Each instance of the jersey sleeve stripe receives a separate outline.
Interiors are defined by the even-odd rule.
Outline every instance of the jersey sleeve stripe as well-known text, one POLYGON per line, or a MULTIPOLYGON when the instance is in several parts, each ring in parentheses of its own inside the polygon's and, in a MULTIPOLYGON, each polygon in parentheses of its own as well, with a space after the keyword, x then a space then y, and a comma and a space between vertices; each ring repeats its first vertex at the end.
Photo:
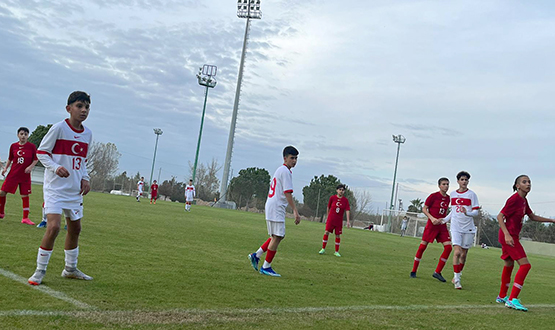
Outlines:
POLYGON ((51 157, 52 157, 52 154, 48 152, 40 150, 39 151, 38 149, 37 154, 42 154, 47 155, 51 157))
POLYGON ((291 190, 285 190, 284 193, 293 193, 293 192, 292 188, 291 190))

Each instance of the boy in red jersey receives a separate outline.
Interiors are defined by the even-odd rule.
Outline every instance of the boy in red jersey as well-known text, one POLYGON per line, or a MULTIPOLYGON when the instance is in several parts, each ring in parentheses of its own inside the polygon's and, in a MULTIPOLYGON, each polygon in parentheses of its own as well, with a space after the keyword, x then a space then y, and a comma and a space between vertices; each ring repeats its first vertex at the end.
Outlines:
POLYGON ((29 194, 31 194, 31 173, 38 160, 36 146, 28 141, 29 129, 21 126, 18 130, 18 134, 19 141, 12 144, 10 148, 8 160, 5 167, 2 171, 3 177, 11 164, 10 170, 0 190, 0 219, 4 218, 5 214, 6 194, 8 193, 15 194, 18 187, 21 195, 23 208, 23 217, 21 223, 31 225, 35 225, 29 218, 29 194))
POLYGON ((40 285, 45 274, 60 227, 63 214, 67 224, 67 233, 65 243, 65 267, 61 273, 61 277, 88 280, 94 279, 77 269, 77 261, 79 253, 78 241, 81 230, 81 219, 83 215, 83 196, 90 191, 89 177, 86 167, 88 149, 92 139, 92 132, 81 123, 87 119, 90 108, 90 96, 84 92, 77 91, 70 94, 67 103, 66 110, 69 114, 69 118, 53 125, 43 139, 38 149, 38 156, 41 162, 46 167, 44 178, 44 206, 48 224, 40 246, 38 250, 36 272, 27 280, 30 285, 40 285))
POLYGON ((252 266, 255 270, 259 270, 260 274, 277 277, 281 276, 272 269, 271 264, 281 241, 285 235, 285 218, 287 204, 292 208, 295 218, 295 224, 298 225, 301 220, 292 196, 293 190, 292 175, 291 168, 295 167, 299 153, 297 149, 292 146, 286 146, 283 151, 284 164, 277 169, 271 181, 267 200, 265 206, 265 215, 269 237, 256 252, 248 255, 250 261, 252 266), (264 252, 267 252, 263 266, 258 269, 259 260, 264 252))
POLYGON ((441 256, 435 271, 432 276, 442 282, 446 282, 441 273, 452 250, 451 242, 448 230, 446 224, 441 224, 441 219, 446 216, 450 201, 447 192, 449 188, 449 180, 443 177, 438 180, 439 191, 432 194, 426 199, 423 209, 423 213, 429 218, 423 234, 421 242, 414 259, 413 269, 410 274, 410 278, 416 278, 416 273, 421 259, 424 252, 427 247, 428 243, 433 243, 434 240, 444 245, 444 250, 441 256))
POLYGON ((531 190, 531 179, 526 175, 520 175, 515 180, 512 191, 517 191, 506 202, 503 208, 497 217, 500 227, 498 239, 502 246, 502 253, 501 257, 504 261, 504 267, 502 272, 500 292, 496 300, 499 303, 504 303, 506 307, 522 311, 528 311, 520 302, 518 297, 525 279, 531 267, 526 254, 519 240, 524 215, 528 215, 529 219, 533 221, 554 223, 555 220, 535 215, 530 208, 526 196, 531 190), (519 264, 519 268, 515 277, 513 287, 508 299, 507 294, 511 280, 511 276, 515 261, 519 264))
POLYGON ((327 218, 325 232, 323 238, 322 248, 319 252, 319 254, 324 254, 328 240, 329 234, 335 231, 335 251, 334 256, 341 257, 339 253, 340 241, 340 235, 342 234, 343 220, 345 211, 347 215, 347 227, 350 227, 350 207, 348 199, 344 195, 346 188, 344 184, 337 185, 337 194, 330 197, 327 208, 327 218))
POLYGON ((152 185, 151 186, 151 197, 150 204, 157 204, 156 203, 158 191, 158 187, 157 180, 154 180, 152 185), (153 202, 154 200, 154 203, 153 202))

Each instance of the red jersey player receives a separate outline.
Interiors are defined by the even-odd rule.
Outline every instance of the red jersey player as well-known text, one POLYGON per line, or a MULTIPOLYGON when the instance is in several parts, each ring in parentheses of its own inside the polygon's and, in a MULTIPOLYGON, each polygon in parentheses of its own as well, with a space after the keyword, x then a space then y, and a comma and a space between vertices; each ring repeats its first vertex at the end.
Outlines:
POLYGON ((92 139, 92 132, 81 123, 87 119, 90 108, 90 96, 84 92, 77 91, 69 94, 66 110, 69 114, 69 119, 54 124, 43 139, 38 149, 38 156, 41 162, 45 166, 44 185, 44 206, 48 224, 37 254, 37 267, 33 275, 27 280, 30 285, 40 285, 45 274, 60 227, 63 214, 67 224, 67 232, 65 242, 65 267, 61 273, 61 277, 88 280, 94 279, 77 269, 77 263, 79 252, 78 242, 81 229, 81 219, 83 215, 83 198, 90 190, 89 177, 86 167, 88 149, 92 139))
POLYGON ((518 297, 526 277, 531 267, 526 254, 519 240, 524 215, 528 215, 529 219, 533 221, 554 223, 555 220, 535 215, 530 208, 526 196, 531 190, 531 179, 526 175, 520 175, 515 180, 512 191, 517 191, 506 202, 503 208, 497 217, 500 227, 498 239, 502 246, 502 253, 501 257, 504 261, 504 267, 502 272, 500 292, 496 300, 499 303, 504 303, 507 307, 522 311, 528 311, 520 302, 518 297), (519 264, 519 268, 515 277, 513 286, 509 298, 507 298, 507 294, 511 280, 511 276, 515 261, 519 264))
POLYGON ((267 227, 270 238, 265 241, 256 252, 248 255, 250 261, 252 266, 255 270, 259 270, 260 274, 277 277, 281 276, 272 269, 271 264, 281 241, 285 235, 285 218, 287 204, 292 208, 295 218, 295 224, 298 225, 301 220, 292 196, 293 191, 292 174, 291 169, 296 165, 299 152, 294 146, 286 146, 283 151, 284 164, 277 169, 271 181, 267 200, 265 206, 265 214, 267 227), (265 260, 262 266, 258 269, 259 260, 264 252, 267 252, 265 260))
POLYGON ((424 252, 427 247, 428 243, 433 243, 434 240, 444 245, 444 250, 441 256, 435 271, 432 276, 442 282, 446 282, 441 273, 452 250, 451 242, 447 226, 440 221, 446 216, 450 201, 447 192, 449 188, 449 180, 443 177, 438 180, 439 191, 432 194, 426 199, 423 209, 423 213, 429 218, 425 228, 420 245, 415 256, 414 261, 413 268, 410 274, 410 278, 416 278, 416 273, 421 259, 424 252))
POLYGON ((157 197, 158 193, 158 187, 157 180, 154 180, 152 185, 151 186, 151 197, 150 204, 156 204, 157 197))
POLYGON ((329 234, 335 231, 335 251, 334 256, 341 257, 339 253, 340 241, 340 235, 342 234, 343 220, 346 211, 347 217, 347 227, 350 227, 350 207, 348 199, 344 195, 346 188, 344 184, 337 185, 337 194, 330 197, 327 208, 327 218, 325 232, 323 238, 322 248, 319 252, 319 254, 324 254, 328 240, 329 234))
POLYGON ((28 141, 29 129, 25 127, 20 127, 17 133, 19 141, 12 144, 10 148, 8 160, 5 167, 2 171, 3 177, 11 164, 10 170, 0 190, 0 219, 5 217, 6 193, 15 194, 18 187, 21 195, 23 208, 23 217, 21 223, 31 225, 35 225, 29 218, 29 194, 31 194, 31 173, 38 160, 36 146, 28 141))

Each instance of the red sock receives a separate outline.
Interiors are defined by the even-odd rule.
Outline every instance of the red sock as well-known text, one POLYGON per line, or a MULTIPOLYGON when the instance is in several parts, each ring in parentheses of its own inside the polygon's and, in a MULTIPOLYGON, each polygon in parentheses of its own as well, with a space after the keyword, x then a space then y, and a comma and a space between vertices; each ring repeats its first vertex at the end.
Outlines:
POLYGON ((265 253, 268 249, 268 247, 271 241, 271 238, 268 238, 267 241, 266 241, 262 244, 261 248, 265 253))
POLYGON ((322 249, 325 249, 328 241, 328 235, 326 234, 324 234, 322 244, 322 249))
POLYGON ((452 246, 450 245, 444 245, 444 249, 442 255, 441 253, 440 259, 436 268, 435 272, 437 273, 441 273, 452 250, 452 246))
POLYGON ((6 196, 0 196, 0 214, 4 214, 5 212, 5 206, 6 200, 6 196))
POLYGON ((418 268, 420 260, 421 260, 423 254, 427 247, 427 245, 421 244, 420 244, 415 257, 414 260, 414 262, 412 272, 416 272, 418 268))
POLYGON ((463 269, 465 264, 464 263, 460 263, 459 267, 460 265, 459 272, 462 272, 463 269))
POLYGON ((267 252, 265 260, 267 263, 271 264, 271 262, 272 262, 275 255, 277 251, 267 250, 267 252))
POLYGON ((339 251, 340 243, 340 239, 341 238, 337 237, 335 239, 335 252, 338 252, 339 251))
POLYGON ((509 299, 512 300, 513 298, 517 298, 522 288, 525 279, 528 273, 531 268, 531 264, 523 264, 525 265, 520 265, 520 266, 515 277, 515 278, 509 299))
POLYGON ((514 266, 504 266, 502 273, 501 282, 501 286, 500 290, 499 297, 503 298, 506 297, 511 280, 511 276, 514 266))
POLYGON ((460 264, 456 265, 455 263, 453 266, 453 268, 455 273, 460 273, 460 264))
POLYGON ((25 197, 22 197, 23 211, 23 218, 28 218, 29 214, 29 196, 25 197))

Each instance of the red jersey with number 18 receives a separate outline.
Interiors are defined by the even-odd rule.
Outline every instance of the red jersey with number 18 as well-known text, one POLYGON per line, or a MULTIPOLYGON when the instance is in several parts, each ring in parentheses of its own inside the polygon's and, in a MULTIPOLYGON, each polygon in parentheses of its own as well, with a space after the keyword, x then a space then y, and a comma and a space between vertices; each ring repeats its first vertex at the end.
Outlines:
POLYGON ((64 208, 72 208, 77 204, 81 204, 83 199, 80 193, 82 179, 89 181, 89 176, 87 172, 86 165, 88 149, 92 139, 92 132, 87 128, 83 126, 83 130, 77 130, 71 126, 68 119, 53 125, 43 139, 38 149, 37 155, 39 159, 46 169, 44 176, 44 184, 43 189, 46 208, 51 203, 55 202, 64 208), (62 166, 69 171, 69 177, 62 178, 56 174, 56 170, 62 166))
POLYGON ((6 178, 6 180, 17 182, 31 182, 31 173, 25 173, 25 169, 31 165, 33 161, 37 160, 37 151, 36 147, 33 143, 27 142, 23 145, 19 144, 19 141, 11 145, 8 159, 12 162, 10 170, 6 178))
POLYGON ((332 195, 329 200, 328 205, 329 211, 327 221, 332 224, 338 225, 342 225, 345 211, 350 210, 349 200, 344 196, 340 198, 336 195, 332 195))

